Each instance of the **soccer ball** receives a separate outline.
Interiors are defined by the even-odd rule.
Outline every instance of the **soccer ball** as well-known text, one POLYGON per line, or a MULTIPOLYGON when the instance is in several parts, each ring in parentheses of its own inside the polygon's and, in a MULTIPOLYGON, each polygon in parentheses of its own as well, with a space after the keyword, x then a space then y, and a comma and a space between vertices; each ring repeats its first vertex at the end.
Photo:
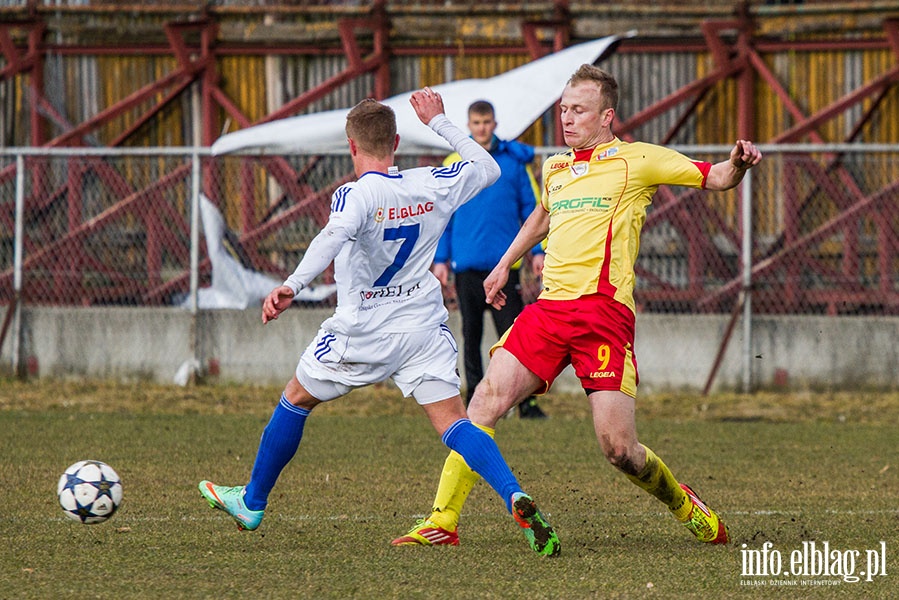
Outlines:
POLYGON ((60 478, 57 491, 59 503, 67 517, 85 524, 94 524, 104 522, 114 514, 122 501, 123 489, 120 477, 110 466, 102 462, 93 460, 84 460, 76 463, 67 468, 60 478))

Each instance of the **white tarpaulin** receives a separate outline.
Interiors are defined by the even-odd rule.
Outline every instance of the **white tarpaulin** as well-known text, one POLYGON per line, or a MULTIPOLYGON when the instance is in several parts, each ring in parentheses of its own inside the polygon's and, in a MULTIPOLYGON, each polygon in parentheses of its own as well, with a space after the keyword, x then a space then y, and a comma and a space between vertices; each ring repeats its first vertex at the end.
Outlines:
MULTIPOLYGON (((201 194, 200 199, 200 211, 207 250, 212 269, 212 286, 198 290, 198 307, 202 309, 245 309, 251 306, 260 305, 263 299, 276 287, 281 285, 282 281, 252 270, 245 267, 229 253, 224 244, 225 225, 224 218, 216 207, 206 196, 201 194)), ((301 290, 295 301, 314 302, 324 300, 336 291, 336 284, 315 286, 301 290)), ((189 297, 181 305, 189 306, 189 297)))
MULTIPOLYGON (((447 116, 462 128, 467 121, 467 107, 476 100, 488 100, 495 106, 498 124, 495 135, 503 139, 515 139, 545 113, 559 97, 568 78, 581 64, 594 62, 613 49, 616 42, 635 33, 631 32, 622 36, 615 35, 573 46, 494 77, 486 79, 470 79, 432 86, 443 97, 447 116)), ((222 136, 212 145, 212 153, 219 155, 244 150, 261 149, 270 154, 287 153, 328 153, 346 149, 345 118, 349 108, 287 118, 247 128, 222 136)), ((449 146, 440 136, 421 124, 409 102, 410 91, 382 101, 395 110, 400 138, 400 150, 429 150, 450 151, 449 146)))

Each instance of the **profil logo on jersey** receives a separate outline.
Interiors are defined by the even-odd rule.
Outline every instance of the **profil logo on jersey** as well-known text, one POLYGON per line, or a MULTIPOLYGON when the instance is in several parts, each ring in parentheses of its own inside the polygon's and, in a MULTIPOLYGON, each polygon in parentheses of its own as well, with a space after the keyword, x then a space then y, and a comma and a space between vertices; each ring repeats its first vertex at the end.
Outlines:
POLYGON ((608 210, 612 205, 612 197, 586 197, 584 198, 574 198, 564 199, 554 202, 550 206, 550 213, 563 210, 600 211, 608 210))
POLYGON ((395 220, 413 217, 428 213, 434 211, 434 202, 419 203, 411 206, 395 207, 387 207, 385 216, 385 209, 379 208, 375 216, 375 222, 381 222, 385 220, 395 220))

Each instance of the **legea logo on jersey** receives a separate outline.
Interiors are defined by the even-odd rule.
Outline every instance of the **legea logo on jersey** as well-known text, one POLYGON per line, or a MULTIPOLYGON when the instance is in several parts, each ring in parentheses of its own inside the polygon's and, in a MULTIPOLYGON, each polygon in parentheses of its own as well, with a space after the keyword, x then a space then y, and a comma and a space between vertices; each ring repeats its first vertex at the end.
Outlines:
POLYGON ((595 371, 590 374, 590 378, 595 379, 613 378, 616 377, 616 373, 613 369, 613 371, 595 371))
POLYGON ((379 208, 375 216, 375 221, 380 223, 385 220, 397 220, 422 215, 434 211, 434 203, 430 201, 424 203, 420 203, 411 206, 395 207, 388 207, 385 212, 385 208, 379 208))

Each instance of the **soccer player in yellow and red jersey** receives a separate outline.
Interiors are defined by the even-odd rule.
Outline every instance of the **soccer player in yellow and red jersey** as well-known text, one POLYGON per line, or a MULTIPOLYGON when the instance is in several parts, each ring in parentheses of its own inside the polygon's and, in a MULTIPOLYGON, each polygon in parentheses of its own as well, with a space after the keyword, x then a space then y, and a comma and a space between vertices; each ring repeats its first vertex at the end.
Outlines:
MULTIPOLYGON (((499 307, 506 301, 502 292, 511 265, 543 238, 547 239, 543 279, 544 288, 537 301, 527 307, 495 347, 488 368, 467 409, 471 421, 492 435, 497 420, 525 396, 545 392, 565 367, 571 363, 590 401, 597 440, 607 460, 638 486, 660 500, 702 542, 721 544, 728 542, 728 532, 722 520, 687 485, 679 483, 664 462, 638 440, 635 421, 635 405, 638 377, 634 348, 635 307, 633 293, 640 234, 650 202, 659 184, 718 190, 732 189, 763 156, 751 141, 738 140, 727 159, 714 164, 692 160, 673 150, 646 143, 625 143, 611 132, 618 98, 618 85, 613 76, 592 65, 582 65, 565 85, 560 104, 564 140, 571 150, 548 158, 543 167, 541 204, 530 216, 484 284, 487 302, 499 307)), ((435 531, 451 534, 457 544, 458 516, 470 490, 478 478, 458 455, 452 452, 446 460, 431 515, 407 534, 393 541, 393 545, 435 545, 435 531)))

